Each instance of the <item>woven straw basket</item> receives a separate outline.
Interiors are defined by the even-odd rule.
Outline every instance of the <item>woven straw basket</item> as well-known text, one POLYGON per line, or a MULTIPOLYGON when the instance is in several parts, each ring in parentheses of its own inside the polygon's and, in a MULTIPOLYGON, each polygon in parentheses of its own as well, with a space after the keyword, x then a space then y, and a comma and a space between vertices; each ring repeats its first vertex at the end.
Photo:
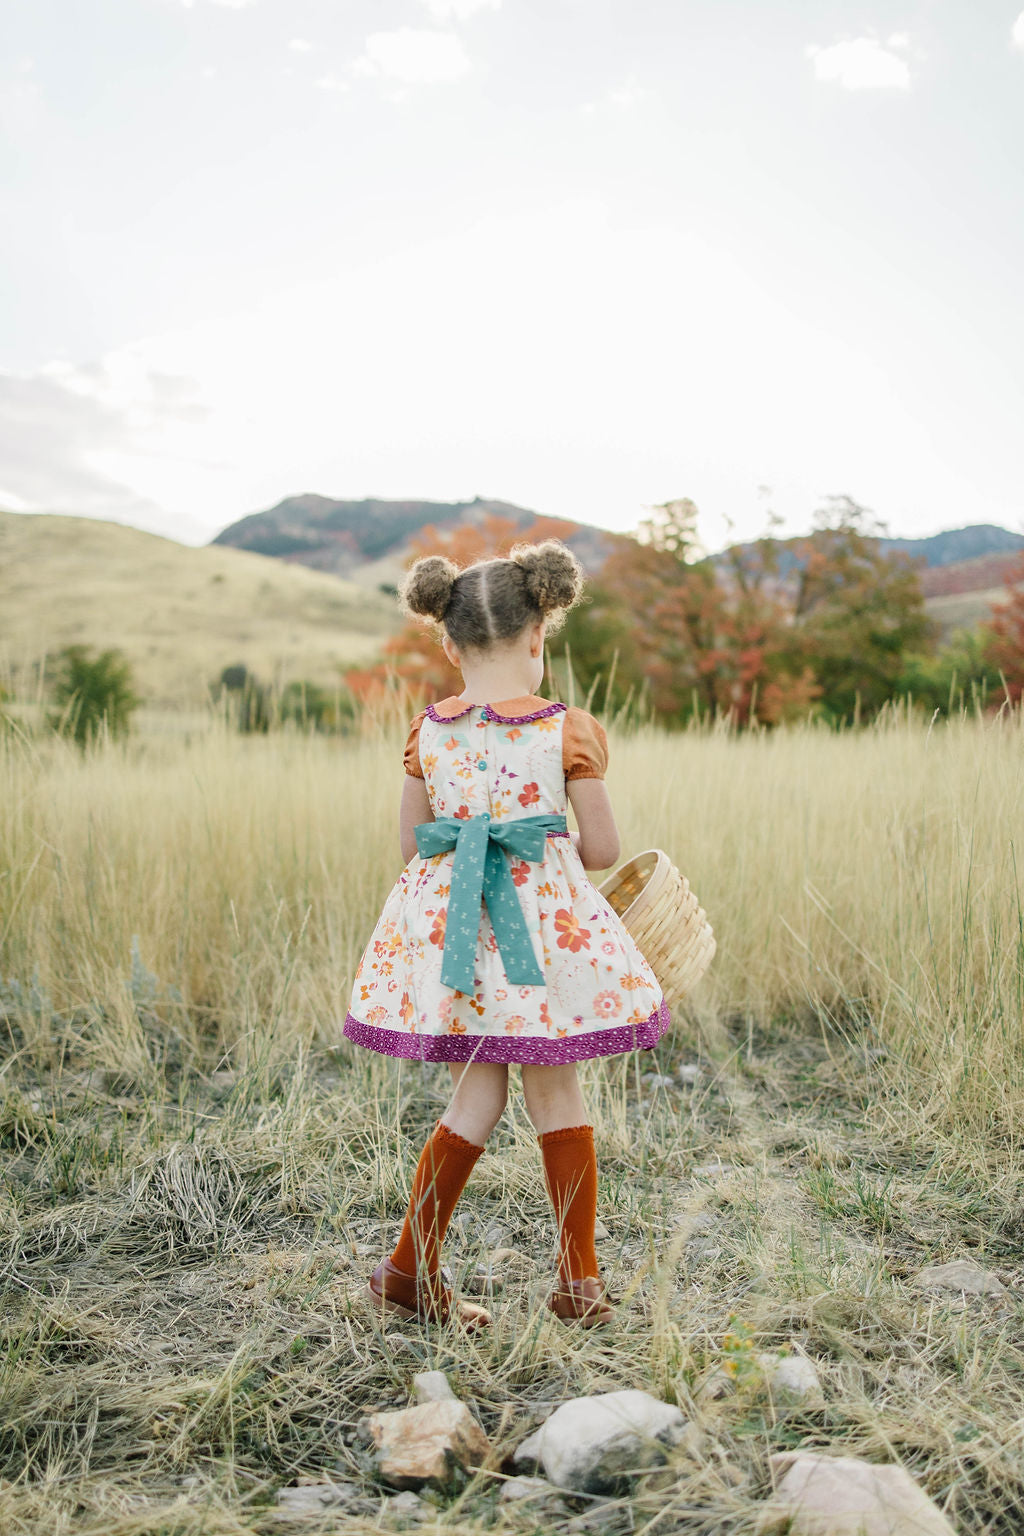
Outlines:
POLYGON ((641 853, 626 862, 600 886, 600 891, 624 924, 654 972, 667 998, 681 998, 691 991, 707 970, 717 948, 713 930, 689 885, 662 850, 652 849, 641 853))

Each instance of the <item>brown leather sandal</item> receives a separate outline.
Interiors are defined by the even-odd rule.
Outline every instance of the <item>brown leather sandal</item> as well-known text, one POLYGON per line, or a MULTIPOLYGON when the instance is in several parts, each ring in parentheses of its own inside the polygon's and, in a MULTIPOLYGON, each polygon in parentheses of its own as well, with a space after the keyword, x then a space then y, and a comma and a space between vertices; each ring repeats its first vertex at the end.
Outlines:
POLYGON ((605 1326, 613 1320, 614 1311, 603 1280, 599 1277, 588 1276, 580 1279, 567 1281, 560 1278, 549 1300, 549 1309, 564 1323, 579 1322, 583 1327, 605 1326))
POLYGON ((441 1271, 431 1280, 425 1281, 396 1268, 389 1258, 385 1258, 374 1271, 368 1283, 367 1291, 380 1312, 421 1321, 447 1322, 453 1315, 458 1324, 468 1332, 491 1325, 491 1314, 484 1308, 454 1296, 447 1270, 441 1271))

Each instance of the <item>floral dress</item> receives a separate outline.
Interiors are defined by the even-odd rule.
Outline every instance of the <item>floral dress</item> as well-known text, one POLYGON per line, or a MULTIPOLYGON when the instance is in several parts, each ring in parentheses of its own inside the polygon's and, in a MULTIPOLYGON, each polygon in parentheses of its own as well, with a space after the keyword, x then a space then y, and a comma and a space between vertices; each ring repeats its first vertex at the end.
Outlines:
MULTIPOLYGON (((527 985, 510 982, 488 904, 480 903, 474 956, 470 945, 471 991, 446 986, 441 977, 456 849, 412 858, 392 890, 357 970, 344 1035, 359 1045, 390 1055, 423 1060, 560 1063, 654 1046, 669 1024, 669 1013, 654 974, 617 916, 588 878, 566 830, 547 830, 536 862, 502 851, 543 981, 527 985)), ((510 822, 544 817, 543 828, 565 816, 567 779, 603 777, 608 755, 603 729, 589 714, 531 696, 496 704, 469 705, 452 697, 414 719, 405 755, 406 772, 424 778, 434 819, 456 829, 473 817, 497 827, 496 839, 510 822)))

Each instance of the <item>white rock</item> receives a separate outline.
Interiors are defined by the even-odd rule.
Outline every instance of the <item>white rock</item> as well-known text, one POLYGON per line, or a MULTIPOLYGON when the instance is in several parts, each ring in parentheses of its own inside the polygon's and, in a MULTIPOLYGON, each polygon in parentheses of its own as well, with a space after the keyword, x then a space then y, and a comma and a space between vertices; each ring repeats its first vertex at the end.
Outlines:
POLYGON ((358 1489, 352 1484, 318 1483, 291 1486, 280 1489, 277 1494, 277 1504, 281 1513, 293 1518, 304 1518, 322 1515, 325 1509, 335 1508, 348 1502, 357 1495, 358 1489))
POLYGON ((433 1517, 437 1513, 436 1509, 410 1490, 408 1490, 386 1499, 385 1512, 391 1516, 406 1520, 424 1521, 433 1517))
POLYGON ((678 1067, 676 1075, 679 1081, 685 1086, 695 1086, 702 1076, 701 1068, 696 1064, 683 1064, 678 1067))
POLYGON ((604 1223, 598 1218, 595 1223, 594 1237, 596 1241, 604 1241, 609 1239, 611 1235, 604 1223))
POLYGON ((802 1354, 792 1354, 760 1353, 758 1359, 768 1388, 773 1397, 819 1402, 823 1400, 823 1389, 818 1373, 810 1360, 802 1354))
POLYGON ((686 1434, 687 1423, 679 1409, 639 1390, 625 1390, 570 1400, 555 1410, 536 1434, 521 1444, 514 1457, 516 1466, 538 1460, 550 1481, 559 1487, 591 1494, 614 1492, 629 1474, 666 1463, 666 1446, 676 1446, 686 1434))
POLYGON ((513 1453, 512 1460, 515 1467, 519 1468, 537 1466, 541 1458, 540 1441, 542 1432, 538 1429, 526 1439, 522 1441, 513 1453))
POLYGON ((733 1164, 724 1163, 719 1160, 698 1166, 693 1169, 693 1176, 699 1178, 714 1179, 723 1178, 734 1171, 733 1164))
POLYGON ((412 1378, 412 1395, 417 1404, 457 1400, 444 1372, 436 1370, 414 1374, 412 1378))
POLYGON ((918 1289, 933 1290, 953 1290, 975 1295, 1005 1295, 1005 1288, 995 1275, 968 1261, 958 1260, 946 1264, 926 1267, 919 1272, 913 1283, 918 1289))
POLYGON ((561 1520, 567 1514, 562 1493, 544 1478, 523 1476, 509 1479, 503 1483, 499 1497, 499 1503, 505 1516, 526 1521, 533 1528, 544 1522, 561 1520))
POLYGON ((667 1075, 649 1072, 642 1075, 641 1081, 651 1090, 666 1089, 676 1086, 675 1079, 667 1075))
POLYGON ((767 1515, 790 1519, 790 1536, 955 1536, 952 1525, 902 1467, 891 1465, 880 1466, 855 1458, 835 1458, 817 1453, 786 1453, 771 1455, 770 1464, 777 1491, 764 1508, 767 1515))
POLYGON ((498 1503, 515 1502, 552 1495, 560 1499, 562 1494, 550 1482, 543 1478, 524 1476, 507 1479, 502 1485, 498 1503))
POLYGON ((480 1295, 498 1293, 503 1290, 505 1282, 504 1275, 495 1270, 493 1264, 477 1266, 473 1273, 464 1276, 461 1283, 463 1292, 473 1295, 480 1295))

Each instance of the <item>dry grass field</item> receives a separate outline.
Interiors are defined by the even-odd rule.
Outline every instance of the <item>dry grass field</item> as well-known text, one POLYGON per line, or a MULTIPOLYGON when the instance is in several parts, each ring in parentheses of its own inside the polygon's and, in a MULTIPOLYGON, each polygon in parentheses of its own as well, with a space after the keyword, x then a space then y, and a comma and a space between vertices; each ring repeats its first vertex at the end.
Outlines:
POLYGON ((478 1414, 496 1449, 487 1466, 437 1502, 421 1529, 473 1533, 496 1526, 504 1457, 556 1402, 583 1392, 637 1386, 679 1403, 703 1434, 664 1474, 598 1511, 580 1500, 543 1529, 627 1532, 754 1533, 769 1484, 767 1456, 795 1445, 904 1464, 965 1536, 1019 1534, 1024 1491, 1024 910, 1017 850, 1024 844, 1024 724, 1018 715, 933 728, 896 716, 853 736, 811 728, 739 738, 719 731, 615 736, 610 784, 627 852, 660 843, 691 878, 720 936, 714 969, 655 1053, 585 1067, 599 1150, 603 1264, 622 1308, 602 1336, 561 1328, 543 1309, 554 1243, 531 1126, 515 1101, 471 1181, 447 1253, 459 1273, 507 1249, 492 1331, 471 1341, 443 1327, 379 1326, 360 1287, 398 1225, 419 1144, 446 1101, 444 1071, 363 1054, 339 1039, 353 965, 398 866, 395 814, 401 774, 398 732, 339 741, 298 736, 151 738, 78 755, 67 743, 0 732, 0 1141, 3 1147, 3 1347, 0 1351, 0 1529, 10 1535, 193 1536, 394 1529, 397 1517, 371 1473, 355 1427, 368 1409, 405 1404, 413 1371, 440 1366, 478 1414), (729 1394, 709 1402, 700 1385, 722 1367, 726 1337, 805 1351, 824 1381, 825 1404, 793 1408, 765 1397, 741 1369, 729 1394), (359 1488, 344 1513, 292 1524, 274 1506, 278 1487, 330 1475, 359 1488), (971 1257, 1004 1282, 1001 1295, 923 1294, 912 1282, 923 1264, 971 1257), (698 1063, 693 1087, 644 1081, 698 1063))
POLYGON ((208 687, 226 666, 243 663, 265 682, 312 681, 326 687, 338 682, 341 669, 368 661, 399 622, 393 600, 332 576, 224 546, 193 548, 126 526, 81 518, 0 513, 0 677, 9 669, 22 674, 69 643, 122 650, 132 666, 138 691, 151 704, 195 705, 206 700, 208 687))

